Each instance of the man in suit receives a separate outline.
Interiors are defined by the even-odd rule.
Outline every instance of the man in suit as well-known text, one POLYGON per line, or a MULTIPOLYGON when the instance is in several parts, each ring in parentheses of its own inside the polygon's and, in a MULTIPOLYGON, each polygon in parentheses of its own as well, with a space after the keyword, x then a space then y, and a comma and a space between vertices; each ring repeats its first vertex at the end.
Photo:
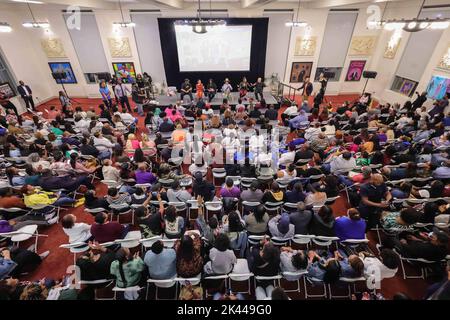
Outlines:
POLYGON ((117 79, 117 83, 114 89, 116 98, 118 98, 123 112, 125 112, 125 106, 128 110, 130 114, 132 112, 131 108, 127 94, 131 92, 129 88, 125 85, 122 83, 122 79, 118 78, 120 79, 117 79))
POLYGON ((30 87, 27 85, 25 85, 23 81, 19 81, 19 86, 17 86, 18 93, 19 93, 26 104, 26 108, 29 109, 30 105, 31 105, 32 110, 35 111, 35 107, 32 95, 32 91, 30 87))
POLYGON ((313 85, 310 81, 310 77, 306 77, 302 85, 298 90, 302 90, 303 89, 302 93, 303 101, 308 101, 309 96, 312 94, 313 89, 313 85))

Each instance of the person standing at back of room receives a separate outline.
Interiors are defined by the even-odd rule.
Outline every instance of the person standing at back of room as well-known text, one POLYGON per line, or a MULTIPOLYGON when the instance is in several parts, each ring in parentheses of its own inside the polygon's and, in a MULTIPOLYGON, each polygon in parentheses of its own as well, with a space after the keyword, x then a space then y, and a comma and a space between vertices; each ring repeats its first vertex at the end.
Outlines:
POLYGON ((209 79, 207 86, 207 89, 208 101, 211 102, 215 96, 217 92, 217 86, 213 80, 214 79, 209 79))
POLYGON ((127 94, 131 92, 129 88, 124 84, 122 83, 122 79, 117 79, 117 84, 115 87, 115 91, 116 99, 117 97, 122 108, 122 112, 124 113, 126 109, 127 108, 130 114, 132 112, 131 108, 127 94))
POLYGON ((103 80, 102 80, 99 85, 99 91, 102 97, 102 100, 104 104, 108 109, 112 109, 112 102, 111 93, 108 87, 106 82, 103 80))
POLYGON ((21 80, 20 82, 19 80, 19 86, 17 86, 18 93, 20 94, 26 105, 26 107, 28 110, 30 106, 33 111, 35 111, 35 107, 32 95, 32 91, 30 87, 27 85, 21 80))
POLYGON ((263 88, 265 87, 265 83, 263 82, 261 77, 258 77, 256 83, 252 84, 252 85, 254 88, 254 93, 256 100, 261 101, 263 98, 263 88))

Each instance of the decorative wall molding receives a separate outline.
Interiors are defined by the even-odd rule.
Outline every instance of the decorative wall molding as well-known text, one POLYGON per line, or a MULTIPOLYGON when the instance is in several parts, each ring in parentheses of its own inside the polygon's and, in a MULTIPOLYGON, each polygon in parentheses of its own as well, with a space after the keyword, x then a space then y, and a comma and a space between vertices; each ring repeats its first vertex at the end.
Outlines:
POLYGON ((316 48, 317 42, 317 37, 314 36, 310 37, 302 37, 298 36, 300 37, 296 37, 294 56, 314 56, 316 48))
POLYGON ((376 44, 377 37, 375 36, 354 36, 351 41, 351 42, 348 55, 353 56, 368 56, 372 55, 374 49, 376 44))
POLYGON ((61 39, 57 38, 49 38, 47 39, 41 39, 41 46, 48 58, 67 58, 67 56, 62 43, 61 39))
POLYGON ((450 72, 450 45, 449 45, 447 50, 445 54, 443 55, 439 61, 437 68, 442 69, 445 71, 450 72))
POLYGON ((120 38, 108 38, 109 49, 110 49, 112 59, 113 58, 117 58, 132 57, 131 49, 128 37, 124 37, 120 38))

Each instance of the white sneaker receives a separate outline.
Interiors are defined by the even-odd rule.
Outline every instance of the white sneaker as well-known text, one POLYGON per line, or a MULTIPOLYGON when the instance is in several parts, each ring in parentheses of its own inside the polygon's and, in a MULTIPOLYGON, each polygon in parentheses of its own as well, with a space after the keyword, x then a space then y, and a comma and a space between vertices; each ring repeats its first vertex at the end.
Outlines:
POLYGON ((42 261, 43 260, 50 254, 50 251, 48 250, 44 252, 39 255, 42 261))
POLYGON ((53 218, 47 221, 49 225, 52 225, 58 223, 58 217, 54 217, 56 218, 53 218))
POLYGON ((29 251, 35 252, 36 247, 35 244, 33 244, 26 249, 29 251))
POLYGON ((53 216, 54 218, 56 214, 54 211, 53 213, 47 214, 43 217, 45 217, 45 220, 49 220, 53 218, 53 216))

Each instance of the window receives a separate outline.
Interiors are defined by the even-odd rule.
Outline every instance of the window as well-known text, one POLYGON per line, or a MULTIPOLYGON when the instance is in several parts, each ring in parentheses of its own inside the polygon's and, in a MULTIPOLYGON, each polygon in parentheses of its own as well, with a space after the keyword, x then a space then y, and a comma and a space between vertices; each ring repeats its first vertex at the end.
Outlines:
POLYGON ((99 83, 99 81, 97 73, 86 73, 84 74, 85 78, 85 79, 88 84, 92 84, 99 83))
POLYGON ((331 82, 338 82, 340 78, 343 67, 330 67, 328 68, 318 67, 315 74, 314 81, 319 81, 320 73, 324 73, 325 78, 326 78, 331 82))
POLYGON ((397 76, 395 76, 393 83, 391 87, 391 90, 407 96, 411 98, 414 93, 418 85, 418 82, 412 80, 397 76))
POLYGON ((6 63, 6 61, 3 56, 0 50, 0 83, 8 82, 10 84, 14 91, 16 90, 16 82, 6 63))

